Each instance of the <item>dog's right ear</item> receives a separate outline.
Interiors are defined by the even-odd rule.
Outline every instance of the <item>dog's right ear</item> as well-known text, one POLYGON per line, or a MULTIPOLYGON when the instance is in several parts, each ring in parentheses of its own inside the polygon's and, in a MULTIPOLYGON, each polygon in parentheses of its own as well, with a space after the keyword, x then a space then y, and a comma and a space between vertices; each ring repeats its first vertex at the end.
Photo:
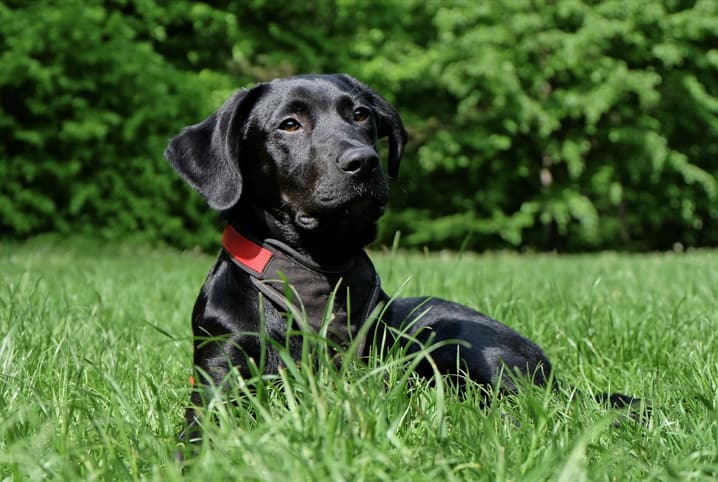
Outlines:
POLYGON ((219 210, 229 209, 238 202, 242 191, 242 176, 240 168, 240 152, 244 126, 254 105, 266 88, 263 83, 253 89, 237 91, 214 113, 201 123, 184 128, 178 135, 171 140, 164 154, 170 163, 188 183, 204 197, 212 208, 219 210))

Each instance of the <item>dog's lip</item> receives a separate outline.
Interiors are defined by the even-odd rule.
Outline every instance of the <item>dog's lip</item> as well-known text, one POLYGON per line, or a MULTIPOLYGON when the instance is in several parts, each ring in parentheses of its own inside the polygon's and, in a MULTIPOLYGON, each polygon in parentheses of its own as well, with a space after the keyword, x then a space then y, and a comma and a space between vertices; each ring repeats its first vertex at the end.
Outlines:
POLYGON ((297 213, 295 221, 304 229, 309 230, 316 230, 319 226, 319 222, 318 218, 302 213, 297 213))
POLYGON ((356 199, 341 203, 335 203, 318 206, 311 209, 298 211, 294 217, 297 224, 304 229, 309 230, 318 230, 324 228, 330 228, 337 223, 350 223, 354 220, 360 223, 362 219, 368 221, 373 222, 377 220, 384 214, 387 204, 376 199, 361 198, 363 199, 356 199))

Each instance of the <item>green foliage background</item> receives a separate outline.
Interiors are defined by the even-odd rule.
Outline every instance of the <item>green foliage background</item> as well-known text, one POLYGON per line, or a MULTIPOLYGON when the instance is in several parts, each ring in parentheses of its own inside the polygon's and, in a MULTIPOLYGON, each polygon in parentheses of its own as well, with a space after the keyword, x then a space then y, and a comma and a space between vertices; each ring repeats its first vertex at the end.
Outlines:
POLYGON ((393 204, 383 223, 379 242, 389 243, 396 230, 402 231, 404 247, 564 249, 666 249, 678 242, 685 246, 718 246, 718 3, 714 0, 555 1, 321 0, 280 4, 265 0, 211 2, 136 0, 39 2, 0 2, 0 237, 17 239, 45 232, 90 232, 110 238, 134 236, 184 247, 212 247, 217 241, 215 218, 199 197, 183 185, 161 156, 168 139, 184 126, 202 120, 236 88, 280 76, 309 72, 348 72, 372 86, 398 107, 412 136, 399 179, 393 185, 393 204))

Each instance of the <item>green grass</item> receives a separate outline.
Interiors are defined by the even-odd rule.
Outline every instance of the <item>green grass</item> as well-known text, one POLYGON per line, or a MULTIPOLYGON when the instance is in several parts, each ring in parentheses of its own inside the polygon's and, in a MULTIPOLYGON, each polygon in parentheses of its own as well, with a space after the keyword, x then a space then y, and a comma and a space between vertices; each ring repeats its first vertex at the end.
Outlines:
POLYGON ((206 427, 211 443, 182 470, 173 460, 182 411, 188 397, 191 366, 190 312, 197 292, 214 258, 210 256, 90 242, 38 240, 22 245, 0 244, 0 462, 0 480, 108 480, 149 479, 308 481, 369 480, 407 481, 482 480, 716 480, 718 472, 718 252, 705 251, 680 254, 564 256, 372 254, 389 293, 404 285, 402 295, 433 294, 465 303, 502 320, 540 344, 551 357, 561 379, 585 392, 620 391, 651 399, 654 413, 646 425, 639 425, 585 397, 571 402, 569 388, 555 393, 534 387, 482 408, 479 389, 472 387, 461 397, 450 386, 406 380, 401 359, 374 361, 365 366, 351 363, 342 373, 330 367, 284 371, 285 383, 273 383, 239 406, 214 405, 217 422, 206 427))

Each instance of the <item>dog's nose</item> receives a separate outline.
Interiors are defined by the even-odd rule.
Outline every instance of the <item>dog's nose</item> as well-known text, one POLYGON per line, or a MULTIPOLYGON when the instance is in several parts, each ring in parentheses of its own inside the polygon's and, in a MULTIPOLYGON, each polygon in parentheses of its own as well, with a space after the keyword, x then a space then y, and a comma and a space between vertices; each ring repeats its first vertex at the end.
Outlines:
POLYGON ((379 159, 378 155, 374 149, 370 147, 361 147, 348 150, 337 159, 337 163, 340 170, 350 175, 357 175, 370 172, 376 169, 379 164, 379 159))

